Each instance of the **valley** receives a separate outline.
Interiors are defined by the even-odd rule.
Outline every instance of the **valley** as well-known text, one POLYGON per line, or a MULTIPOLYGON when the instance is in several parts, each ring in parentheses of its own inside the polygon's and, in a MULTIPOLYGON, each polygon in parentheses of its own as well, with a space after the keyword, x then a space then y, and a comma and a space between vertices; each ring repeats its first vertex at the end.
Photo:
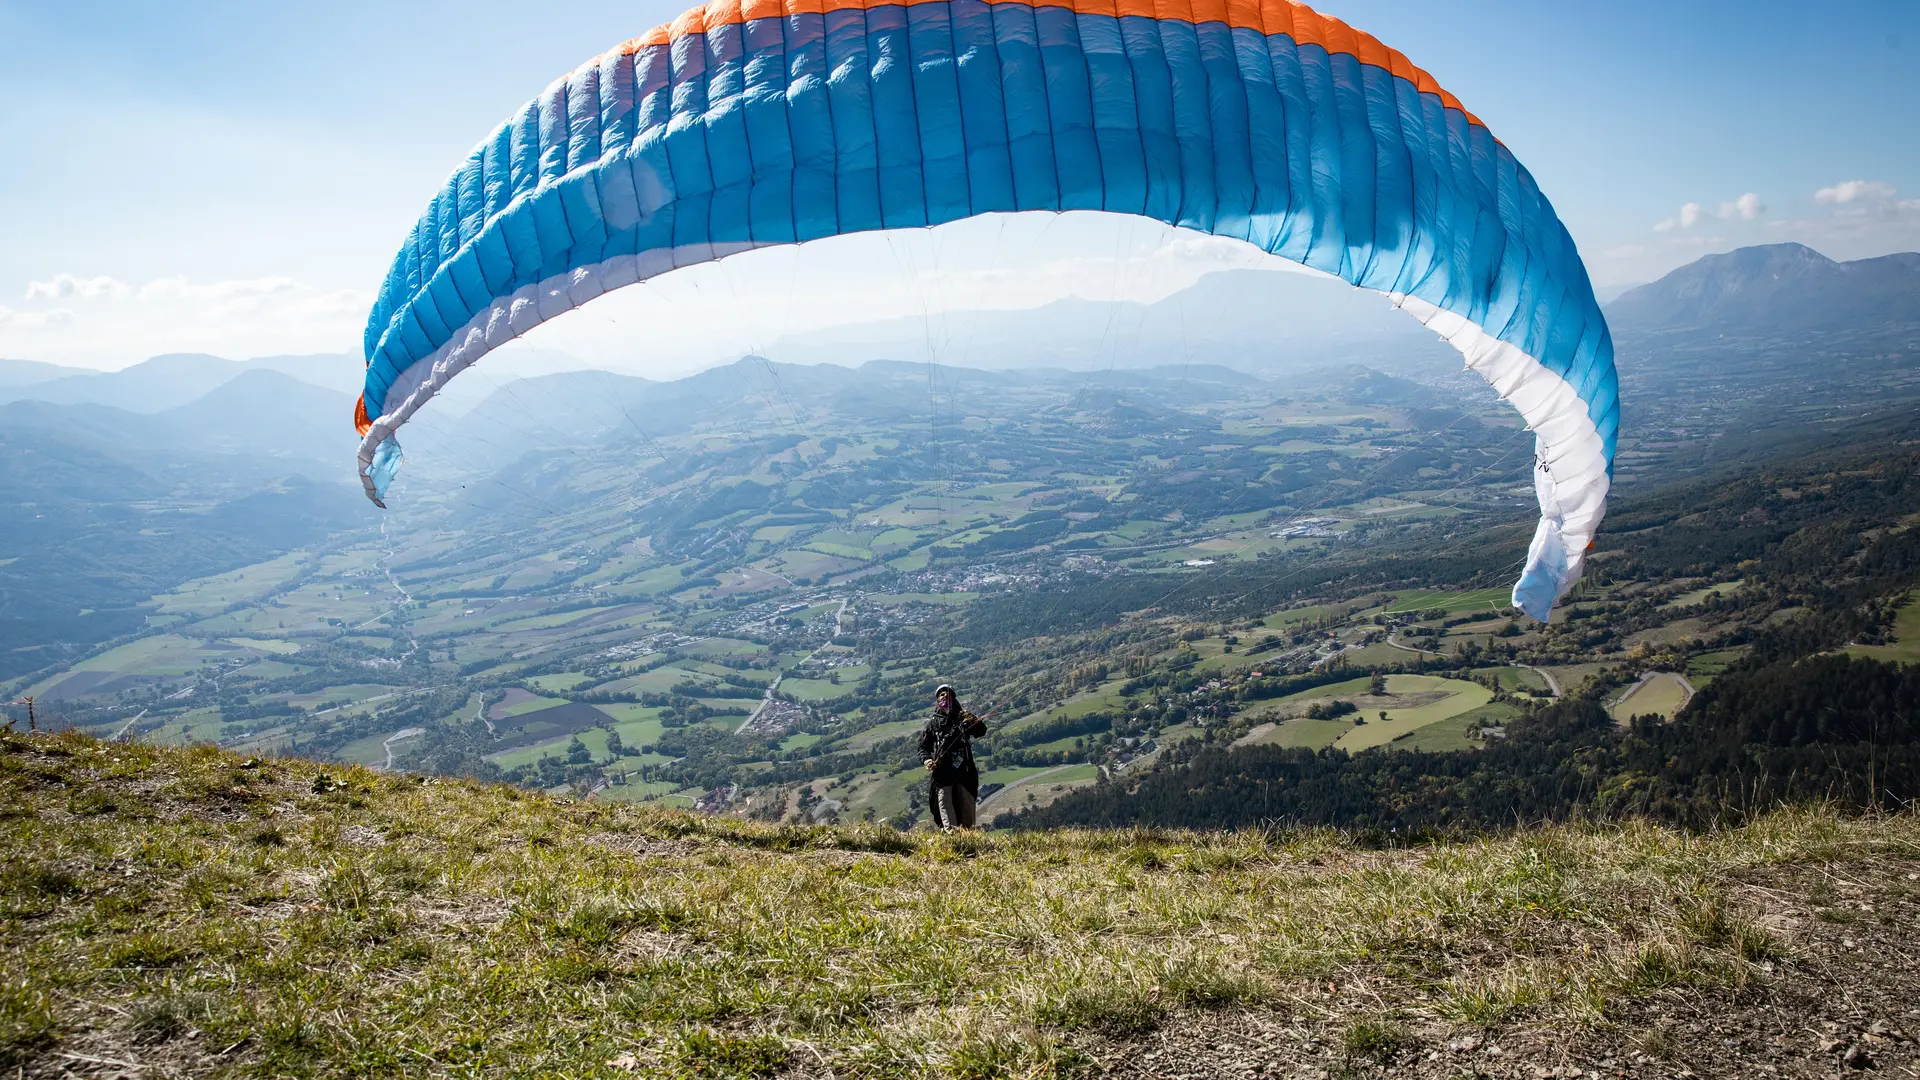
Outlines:
MULTIPOLYGON (((1865 537, 1905 522, 1884 491, 1839 495, 1811 479, 1779 487, 1832 494, 1826 503, 1769 493, 1754 470, 1827 471, 1821 452, 1851 453, 1858 468, 1887 469, 1870 448, 1908 430, 1909 367, 1876 353, 1772 412, 1770 396, 1737 392, 1742 362, 1761 378, 1792 359, 1785 338, 1749 342, 1707 382, 1683 334, 1668 353, 1621 365, 1639 408, 1621 448, 1616 504, 1587 582, 1542 626, 1506 606, 1532 521, 1531 437, 1475 377, 1385 355, 1377 368, 1332 362, 1253 372, 1203 364, 1079 371, 895 363, 797 366, 751 356, 672 383, 574 371, 506 382, 471 406, 414 424, 390 513, 286 535, 277 548, 124 603, 121 634, 14 681, 50 723, 151 743, 213 742, 245 754, 297 754, 388 769, 465 774, 606 801, 655 803, 768 818, 912 825, 927 813, 913 740, 935 683, 953 681, 992 729, 980 746, 986 818, 1006 824, 1104 784, 1135 785, 1208 749, 1436 754, 1483 751, 1553 703, 1596 698, 1622 731, 1636 717, 1672 718, 1767 631, 1805 608, 1772 564, 1807 514, 1838 513, 1865 537)), ((1846 644, 1858 656, 1903 656, 1917 638, 1895 593, 1867 598, 1893 612, 1846 644)), ((282 361, 239 377, 196 360, 189 371, 229 397, 302 372, 282 361)))

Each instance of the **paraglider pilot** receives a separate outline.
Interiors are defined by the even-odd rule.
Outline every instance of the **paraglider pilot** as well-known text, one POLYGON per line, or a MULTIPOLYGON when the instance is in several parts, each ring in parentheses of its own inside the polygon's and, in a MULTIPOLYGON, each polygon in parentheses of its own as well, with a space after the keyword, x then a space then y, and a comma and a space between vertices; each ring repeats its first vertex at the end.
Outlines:
POLYGON ((933 715, 928 720, 919 740, 925 766, 930 774, 929 804, 935 825, 943 829, 975 827, 979 774, 971 749, 971 740, 986 734, 986 723, 962 707, 952 686, 942 684, 936 691, 933 715))

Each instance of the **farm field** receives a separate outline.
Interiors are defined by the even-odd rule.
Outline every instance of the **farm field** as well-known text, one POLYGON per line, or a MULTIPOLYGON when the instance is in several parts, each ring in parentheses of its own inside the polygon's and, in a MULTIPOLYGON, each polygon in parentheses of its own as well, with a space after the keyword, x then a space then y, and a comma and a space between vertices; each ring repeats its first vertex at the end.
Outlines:
POLYGON ((1246 735, 1237 740, 1235 745, 1273 745, 1290 748, 1320 749, 1331 746, 1354 726, 1350 719, 1314 719, 1302 717, 1268 722, 1256 726, 1246 735))
POLYGON ((1386 680, 1389 693, 1383 700, 1369 695, 1355 699, 1366 722, 1345 733, 1333 744, 1342 749, 1356 751, 1387 744, 1427 726, 1488 704, 1493 693, 1483 686, 1459 680, 1418 675, 1389 675, 1386 680), (1379 712, 1387 713, 1387 719, 1380 719, 1379 712))
POLYGON ((1649 675, 1608 706, 1609 713, 1618 721, 1624 723, 1638 715, 1656 715, 1664 719, 1672 719, 1691 697, 1683 677, 1672 672, 1656 672, 1649 675))
POLYGON ((129 679, 161 680, 189 674, 202 665, 244 654, 240 647, 221 643, 210 648, 204 643, 172 634, 159 634, 123 645, 83 661, 69 669, 27 688, 23 696, 33 696, 47 701, 113 691, 116 680, 129 679))
POLYGON ((1494 702, 1438 721, 1396 738, 1389 746, 1392 750, 1448 752, 1477 749, 1485 744, 1475 733, 1478 728, 1503 725, 1521 715, 1520 709, 1504 703, 1494 702))
POLYGON ((1897 663, 1920 663, 1920 594, 1910 594, 1896 611, 1893 632, 1894 641, 1890 644, 1874 646, 1864 645, 1850 645, 1846 651, 1851 655, 1897 663))
POLYGON ((1511 605, 1511 591, 1503 587, 1465 592, 1452 592, 1440 590, 1397 593, 1391 601, 1379 610, 1384 614, 1390 614, 1444 609, 1450 616, 1477 610, 1505 612, 1511 605))
POLYGON ((1386 676, 1386 695, 1370 694, 1369 679, 1362 678, 1315 688, 1282 698, 1260 710, 1259 717, 1275 717, 1258 724, 1237 740, 1236 745, 1272 745, 1318 749, 1334 745, 1351 752, 1389 744, 1399 747, 1404 739, 1432 725, 1484 708, 1491 702, 1492 692, 1477 683, 1435 676, 1398 674, 1386 676), (1337 700, 1352 701, 1358 711, 1337 717, 1318 719, 1301 716, 1308 704, 1337 700), (1388 720, 1381 721, 1380 712, 1387 712, 1388 720))

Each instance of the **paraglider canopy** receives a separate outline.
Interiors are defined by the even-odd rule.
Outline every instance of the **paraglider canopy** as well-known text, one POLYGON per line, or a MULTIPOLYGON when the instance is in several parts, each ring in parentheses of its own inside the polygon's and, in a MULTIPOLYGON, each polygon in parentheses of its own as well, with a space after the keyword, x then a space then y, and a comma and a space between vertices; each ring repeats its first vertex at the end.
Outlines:
POLYGON ((1446 338, 1524 417, 1537 436, 1536 485, 1542 515, 1513 602, 1541 620, 1575 580, 1604 510, 1619 419, 1612 341, 1573 241, 1514 154, 1427 73, 1374 37, 1287 0, 715 0, 589 61, 548 87, 478 145, 433 199, 395 258, 365 330, 366 384, 357 412, 362 484, 380 505, 399 462, 394 433, 450 379, 491 350, 613 289, 749 249, 864 231, 923 227, 992 212, 1096 210, 1136 215, 1232 239, 1379 292, 1446 338))

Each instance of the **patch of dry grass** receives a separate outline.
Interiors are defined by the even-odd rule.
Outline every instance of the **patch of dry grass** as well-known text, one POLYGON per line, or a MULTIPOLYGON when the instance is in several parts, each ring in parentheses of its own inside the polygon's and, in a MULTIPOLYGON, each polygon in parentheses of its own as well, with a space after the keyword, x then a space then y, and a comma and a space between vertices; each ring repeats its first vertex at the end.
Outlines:
POLYGON ((208 1075, 754 1075, 832 1070, 839 1075, 1047 1076, 1084 1069, 1089 1048, 1199 1013, 1256 1008, 1332 1024, 1357 1058, 1386 1056, 1406 1040, 1407 1022, 1605 1024, 1614 1005, 1679 988, 1732 987, 1763 979, 1794 947, 1737 883, 1770 865, 1920 851, 1920 820, 1784 811, 1735 830, 1696 835, 1643 825, 1533 830, 1475 842, 1390 851, 1359 850, 1334 831, 1219 835, 1161 831, 935 835, 866 828, 775 826, 652 808, 560 801, 508 789, 187 750, 109 744, 69 735, 0 738, 0 1066, 33 1069, 63 1054, 150 1063, 208 1075))

